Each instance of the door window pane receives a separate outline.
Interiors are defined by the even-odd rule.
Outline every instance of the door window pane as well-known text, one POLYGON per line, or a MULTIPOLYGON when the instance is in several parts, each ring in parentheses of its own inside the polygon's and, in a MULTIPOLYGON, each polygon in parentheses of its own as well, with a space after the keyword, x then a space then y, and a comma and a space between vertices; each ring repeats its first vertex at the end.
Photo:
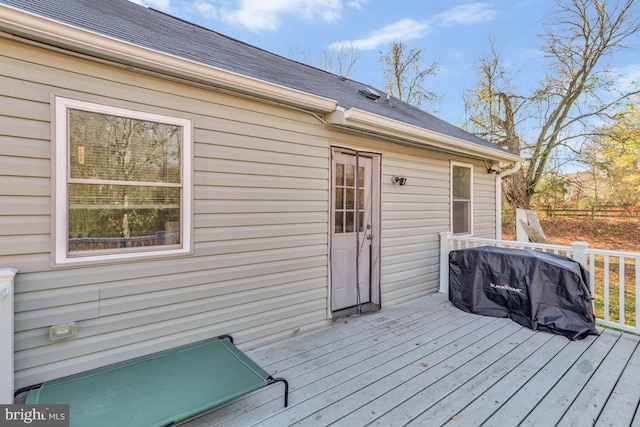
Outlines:
POLYGON ((351 165, 345 165, 346 171, 346 186, 349 187, 354 187, 355 181, 355 166, 351 165))
POLYGON ((337 163, 335 166, 335 172, 336 176, 335 181, 337 186, 343 186, 344 184, 344 165, 342 164, 337 163))
POLYGON ((366 170, 364 166, 357 167, 353 164, 343 164, 336 162, 335 165, 334 177, 335 181, 334 188, 334 233, 352 233, 356 232, 356 219, 358 219, 359 231, 363 232, 366 226, 365 222, 365 209, 367 205, 365 194, 366 170))
POLYGON ((338 210, 344 209, 344 189, 341 187, 336 186, 335 191, 335 209, 338 210))
POLYGON ((352 211, 347 211, 345 214, 345 232, 349 233, 351 232, 355 232, 355 221, 354 212, 352 211))
POLYGON ((344 231, 344 215, 342 211, 336 211, 335 214, 335 228, 334 232, 337 234, 343 233, 344 231))
POLYGON ((355 192, 353 188, 346 188, 346 203, 345 208, 347 209, 351 209, 351 210, 355 209, 355 192))

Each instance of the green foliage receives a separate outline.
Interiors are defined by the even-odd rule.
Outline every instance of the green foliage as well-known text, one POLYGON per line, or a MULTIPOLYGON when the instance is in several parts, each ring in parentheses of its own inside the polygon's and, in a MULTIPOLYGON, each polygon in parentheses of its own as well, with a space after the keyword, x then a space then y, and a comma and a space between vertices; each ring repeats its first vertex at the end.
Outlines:
POLYGON ((616 119, 613 125, 601 128, 585 147, 581 154, 583 162, 590 167, 594 182, 599 181, 597 188, 597 198, 593 204, 604 203, 620 206, 627 206, 640 205, 640 112, 634 104, 628 104, 626 110, 616 115, 616 119))

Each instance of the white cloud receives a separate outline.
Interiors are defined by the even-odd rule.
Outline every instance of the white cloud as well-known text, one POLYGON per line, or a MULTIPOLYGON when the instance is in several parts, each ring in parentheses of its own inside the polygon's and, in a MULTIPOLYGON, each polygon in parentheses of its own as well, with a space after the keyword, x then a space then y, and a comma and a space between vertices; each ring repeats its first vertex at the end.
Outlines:
MULTIPOLYGON (((283 15, 295 15, 307 20, 319 19, 328 23, 335 23, 342 17, 343 7, 342 0, 242 0, 237 7, 230 6, 228 1, 220 0, 206 0, 192 3, 193 7, 208 18, 220 20, 228 23, 242 26, 252 31, 258 32, 267 30, 274 31, 280 27, 283 15)), ((361 4, 363 0, 357 1, 361 4)))
POLYGON ((354 9, 361 10, 363 5, 368 3, 368 0, 351 0, 347 1, 347 6, 354 9))
POLYGON ((145 6, 150 7, 161 10, 165 10, 165 11, 170 9, 170 0, 129 0, 131 1, 138 4, 145 6))
POLYGON ((207 19, 219 20, 220 18, 218 13, 218 9, 213 4, 205 2, 197 2, 192 4, 193 8, 203 17, 207 19))
POLYGON ((354 49, 361 50, 369 50, 376 49, 382 45, 390 43, 394 41, 407 41, 422 38, 430 29, 429 24, 425 21, 418 21, 411 19, 404 19, 392 24, 391 24, 373 32, 366 38, 336 42, 329 46, 332 49, 339 49, 342 47, 348 47, 353 46, 354 49))
POLYGON ((432 19, 432 23, 440 25, 451 25, 455 24, 460 25, 464 25, 484 22, 492 20, 495 16, 495 12, 488 3, 471 3, 453 7, 447 11, 437 14, 432 19))
POLYGON ((328 47, 331 49, 339 49, 343 47, 352 47, 359 50, 370 50, 379 48, 382 45, 390 43, 394 41, 406 41, 423 38, 435 26, 464 25, 489 21, 495 17, 495 12, 488 3, 483 3, 479 2, 456 6, 444 12, 435 15, 427 20, 418 20, 407 18, 374 31, 364 38, 353 40, 345 40, 333 43, 328 47))

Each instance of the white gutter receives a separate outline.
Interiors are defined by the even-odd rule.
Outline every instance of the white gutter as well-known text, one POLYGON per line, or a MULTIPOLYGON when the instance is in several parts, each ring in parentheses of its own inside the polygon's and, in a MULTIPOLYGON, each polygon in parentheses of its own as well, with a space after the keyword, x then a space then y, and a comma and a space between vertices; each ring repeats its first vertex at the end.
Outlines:
POLYGON ((346 109, 340 109, 326 116, 327 122, 334 125, 397 138, 416 142, 416 144, 466 155, 474 155, 481 158, 496 160, 511 163, 523 161, 521 157, 498 148, 487 147, 420 127, 354 108, 346 109))
POLYGON ((133 44, 57 21, 2 4, 0 4, 0 30, 21 37, 92 56, 190 80, 278 102, 318 113, 334 112, 337 107, 337 102, 333 100, 242 75, 133 44))
POLYGON ((497 240, 502 240, 502 179, 507 176, 511 175, 519 171, 522 166, 522 162, 516 162, 513 167, 505 170, 496 175, 495 185, 496 203, 496 232, 495 230, 497 240))

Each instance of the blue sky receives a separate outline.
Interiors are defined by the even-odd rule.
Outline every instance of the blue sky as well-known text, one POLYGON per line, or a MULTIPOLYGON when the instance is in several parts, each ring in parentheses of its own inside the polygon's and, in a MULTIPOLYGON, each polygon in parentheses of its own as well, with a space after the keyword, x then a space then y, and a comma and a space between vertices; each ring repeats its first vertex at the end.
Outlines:
MULTIPOLYGON (((427 79, 427 88, 442 96, 442 101, 433 107, 438 116, 456 125, 461 125, 464 119, 463 100, 464 91, 472 88, 476 80, 474 65, 481 53, 488 50, 490 37, 495 39, 505 65, 522 92, 542 76, 543 61, 539 49, 542 42, 538 35, 544 32, 543 20, 552 16, 555 4, 554 0, 505 0, 483 1, 445 0, 158 0, 131 0, 141 4, 158 9, 250 44, 283 56, 300 60, 302 51, 313 64, 321 57, 323 51, 342 44, 352 44, 357 51, 358 59, 349 77, 375 87, 384 88, 382 66, 379 61, 379 51, 387 51, 391 42, 400 41, 410 48, 423 49, 422 57, 425 69, 431 62, 438 61, 440 70, 437 77, 427 79)), ((616 55, 609 64, 629 80, 640 81, 640 35, 628 41, 630 48, 616 55)))

